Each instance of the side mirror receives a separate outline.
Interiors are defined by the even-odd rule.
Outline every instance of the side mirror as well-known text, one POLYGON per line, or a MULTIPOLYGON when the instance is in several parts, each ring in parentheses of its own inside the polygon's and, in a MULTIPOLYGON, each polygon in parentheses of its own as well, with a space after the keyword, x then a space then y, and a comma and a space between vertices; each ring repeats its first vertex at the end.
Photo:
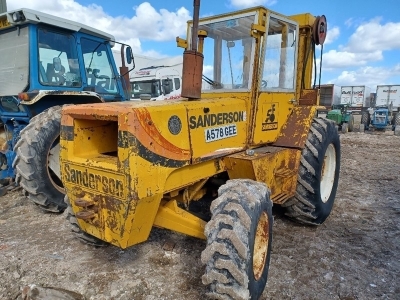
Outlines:
POLYGON ((133 56, 132 49, 129 45, 127 48, 126 46, 125 55, 127 64, 131 64, 133 60, 133 56))
POLYGON ((235 46, 235 42, 233 41, 228 41, 227 43, 227 47, 230 48, 236 47, 235 46))

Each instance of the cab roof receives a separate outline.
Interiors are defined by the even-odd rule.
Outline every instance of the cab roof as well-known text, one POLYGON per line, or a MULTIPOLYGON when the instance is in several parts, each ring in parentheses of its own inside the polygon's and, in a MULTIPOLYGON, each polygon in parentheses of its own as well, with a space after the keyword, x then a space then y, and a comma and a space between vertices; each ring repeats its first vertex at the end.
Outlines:
POLYGON ((46 24, 61 28, 66 29, 77 32, 81 32, 114 42, 115 40, 114 36, 105 32, 83 24, 81 23, 58 17, 38 11, 30 9, 25 8, 21 8, 16 10, 10 11, 0 14, 0 20, 6 18, 10 26, 14 26, 26 24, 46 24), (22 15, 21 20, 17 21, 12 20, 15 13, 22 15))

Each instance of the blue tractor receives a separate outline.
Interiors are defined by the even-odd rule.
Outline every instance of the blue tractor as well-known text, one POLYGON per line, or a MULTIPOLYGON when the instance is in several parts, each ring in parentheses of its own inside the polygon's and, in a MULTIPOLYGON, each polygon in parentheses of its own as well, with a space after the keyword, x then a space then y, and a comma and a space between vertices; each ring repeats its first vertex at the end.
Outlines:
POLYGON ((372 111, 371 115, 369 111, 364 111, 362 114, 361 123, 364 124, 364 128, 367 130, 371 129, 373 130, 377 129, 378 130, 387 130, 385 129, 394 130, 395 125, 393 116, 391 112, 388 107, 377 107, 372 111))
MULTIPOLYGON (((65 208, 63 186, 60 179, 59 146, 61 111, 62 105, 130 100, 129 70, 125 63, 134 65, 131 47, 121 44, 122 66, 118 72, 112 51, 115 41, 113 36, 85 25, 29 9, 20 9, 0 14, 0 116, 1 120, 0 135, 0 180, 2 184, 12 179, 24 189, 29 198, 45 210, 61 213, 65 208)), ((4 193, 4 187, 0 191, 4 193)))

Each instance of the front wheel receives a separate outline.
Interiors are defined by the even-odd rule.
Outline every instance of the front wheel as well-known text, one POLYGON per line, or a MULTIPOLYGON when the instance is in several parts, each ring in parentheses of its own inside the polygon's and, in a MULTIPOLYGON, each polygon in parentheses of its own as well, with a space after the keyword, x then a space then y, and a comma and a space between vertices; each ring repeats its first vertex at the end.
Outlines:
POLYGON ((205 227, 205 232, 207 239, 207 245, 201 256, 201 260, 206 266, 205 273, 202 278, 202 282, 207 286, 208 290, 207 296, 211 299, 233 299, 244 300, 250 299, 254 300, 259 299, 266 285, 271 251, 272 231, 273 220, 272 215, 272 203, 270 199, 270 191, 264 184, 246 179, 234 179, 229 181, 218 190, 219 197, 211 203, 211 209, 212 217, 205 227))
POLYGON ((322 224, 329 215, 332 209, 338 185, 340 168, 340 141, 338 133, 333 122, 329 120, 320 118, 314 118, 312 122, 305 146, 302 152, 299 169, 295 196, 282 205, 286 210, 286 215, 298 222, 306 224, 317 225, 322 224))
POLYGON ((64 200, 64 190, 60 175, 59 150, 60 128, 62 106, 54 106, 44 111, 40 114, 31 119, 30 123, 21 131, 19 139, 14 148, 16 156, 13 162, 13 167, 16 171, 16 180, 20 185, 28 194, 29 199, 46 211, 57 212, 63 212, 66 207, 64 200))

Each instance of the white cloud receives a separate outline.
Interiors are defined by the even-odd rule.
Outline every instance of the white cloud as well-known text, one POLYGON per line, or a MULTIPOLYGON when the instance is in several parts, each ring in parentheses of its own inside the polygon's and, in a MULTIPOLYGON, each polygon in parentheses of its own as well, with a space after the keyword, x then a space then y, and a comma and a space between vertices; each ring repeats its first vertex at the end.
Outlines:
POLYGON ((344 71, 336 78, 327 83, 332 83, 343 86, 344 85, 366 85, 372 88, 372 89, 376 88, 376 85, 383 84, 389 84, 390 78, 396 76, 400 76, 400 64, 399 64, 392 68, 376 67, 372 67, 368 66, 360 68, 354 71, 344 71))
MULTIPOLYGON (((389 22, 385 24, 381 24, 380 18, 376 18, 357 26, 356 30, 350 37, 347 44, 344 46, 339 46, 339 50, 331 50, 323 55, 323 65, 324 69, 346 68, 357 66, 364 66, 371 62, 380 61, 384 59, 383 51, 387 50, 400 49, 400 22, 398 23, 389 22)), ((353 19, 349 19, 344 23, 350 26, 356 21, 353 19)), ((338 28, 338 32, 334 31, 331 37, 337 37, 340 33, 338 28)), ((327 39, 331 39, 329 36, 329 29, 327 39)))
POLYGON ((390 22, 385 24, 381 24, 379 18, 377 18, 372 20, 357 27, 356 31, 352 34, 346 47, 345 46, 346 50, 356 52, 368 52, 380 50, 381 51, 387 50, 400 49, 400 22, 396 23, 390 22))
MULTIPOLYGON (((182 7, 174 11, 169 11, 165 9, 155 10, 149 2, 144 2, 133 8, 131 16, 118 16, 114 17, 106 13, 101 6, 94 4, 84 6, 73 0, 13 0, 8 3, 8 10, 17 9, 23 7, 34 9, 60 17, 79 22, 96 28, 114 35, 117 41, 124 42, 132 46, 134 53, 145 53, 141 48, 141 44, 140 40, 173 41, 177 35, 185 35, 186 31, 186 22, 190 17, 190 13, 186 8, 182 7)), ((162 56, 161 50, 153 50, 149 53, 158 57, 162 56)))
POLYGON ((327 35, 324 44, 329 44, 336 40, 339 36, 340 35, 340 31, 339 27, 336 26, 330 29, 329 27, 328 30, 327 35))
POLYGON ((345 68, 357 66, 362 66, 367 64, 372 61, 376 61, 383 60, 383 56, 381 51, 377 51, 369 53, 356 53, 345 51, 331 50, 323 54, 323 69, 345 68))
POLYGON ((262 5, 265 6, 271 6, 278 2, 276 1, 278 0, 230 0, 230 4, 235 7, 240 8, 245 8, 262 5))

